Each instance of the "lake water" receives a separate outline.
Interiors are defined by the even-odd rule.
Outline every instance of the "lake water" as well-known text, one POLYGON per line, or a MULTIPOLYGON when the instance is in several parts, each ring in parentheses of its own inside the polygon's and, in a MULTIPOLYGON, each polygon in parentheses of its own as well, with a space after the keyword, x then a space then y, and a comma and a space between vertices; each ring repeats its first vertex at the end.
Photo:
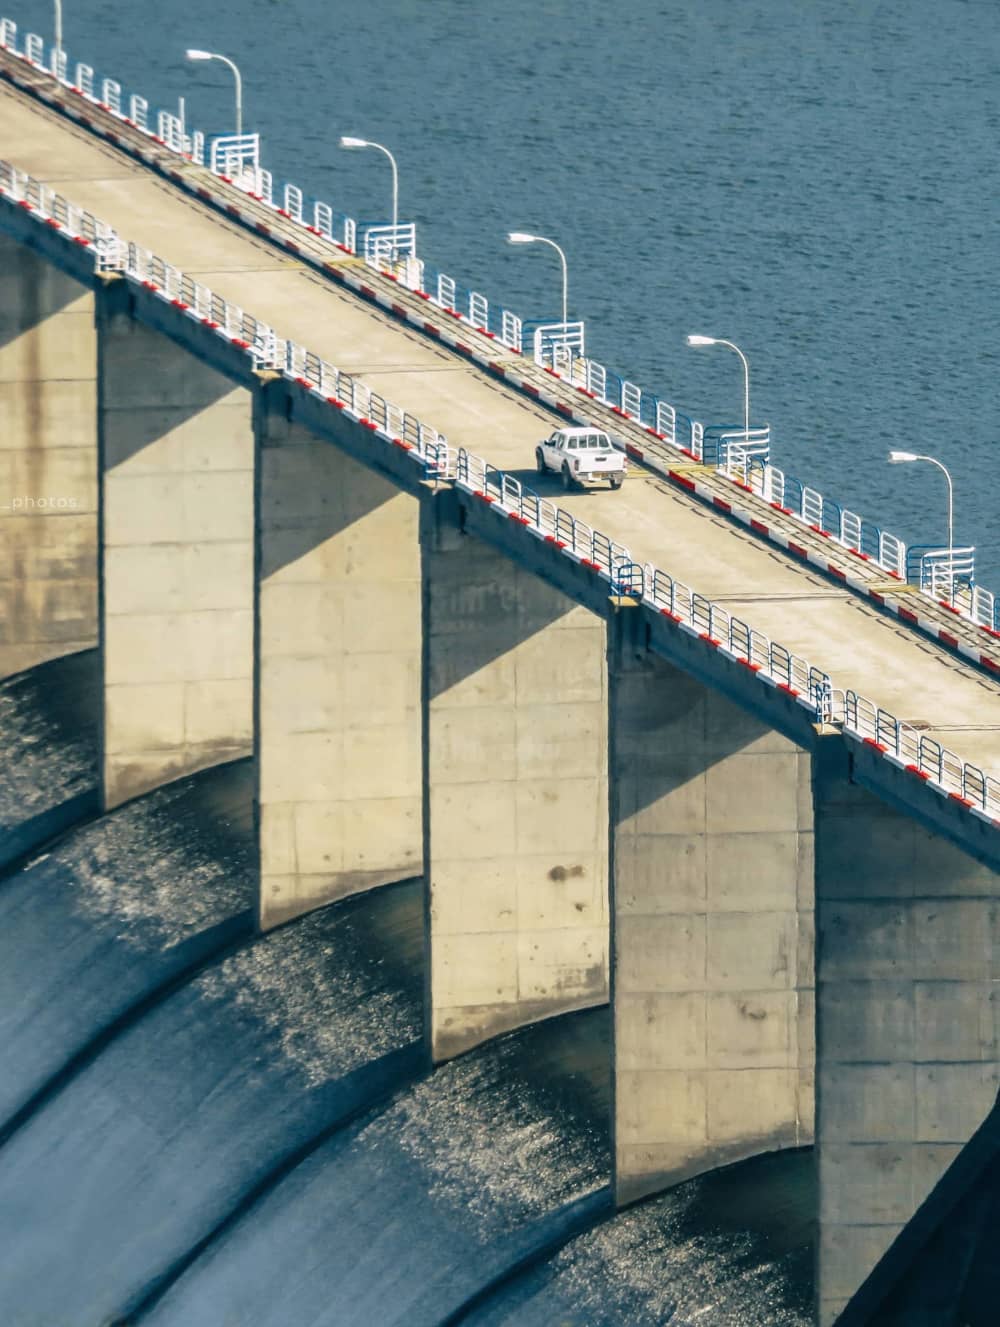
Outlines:
MULTIPOLYGON (((751 357, 753 419, 772 423, 774 462, 917 544, 946 540, 944 478, 929 466, 888 467, 890 447, 932 453, 954 469, 957 540, 979 545, 979 582, 1000 590, 994 410, 1000 339, 992 310, 997 245, 1000 10, 988 0, 687 0, 634 0, 627 8, 581 0, 377 0, 347 6, 308 0, 171 0, 167 3, 66 0, 65 41, 69 51, 163 106, 187 98, 188 123, 214 133, 232 129, 232 80, 223 65, 186 65, 182 51, 190 44, 229 54, 244 71, 247 127, 261 131, 266 165, 353 216, 388 215, 389 167, 380 154, 337 151, 342 132, 384 141, 400 160, 401 217, 417 221, 420 250, 431 261, 527 317, 558 313, 560 274, 551 250, 506 247, 508 229, 531 229, 561 241, 569 256, 571 314, 586 318, 590 353, 708 423, 740 419, 740 363, 727 350, 686 348, 691 330, 734 339, 751 357)), ((51 34, 51 0, 8 0, 9 13, 24 27, 51 34)))

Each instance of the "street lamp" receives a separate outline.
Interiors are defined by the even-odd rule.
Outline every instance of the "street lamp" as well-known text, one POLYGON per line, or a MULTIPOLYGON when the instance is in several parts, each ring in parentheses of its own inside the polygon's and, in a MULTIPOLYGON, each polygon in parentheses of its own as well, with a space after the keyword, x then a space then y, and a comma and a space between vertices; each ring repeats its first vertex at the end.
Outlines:
POLYGON ((381 152, 389 159, 392 171, 392 254, 394 260, 396 255, 398 220, 398 170, 396 160, 392 153, 384 146, 369 140, 348 136, 342 136, 339 141, 339 146, 344 149, 357 149, 372 148, 381 152))
POLYGON ((930 456, 903 451, 893 450, 888 455, 889 462, 893 464, 916 462, 925 462, 933 465, 944 473, 948 487, 948 548, 949 570, 949 601, 954 603, 954 575, 953 571, 954 553, 953 514, 953 485, 950 473, 943 463, 930 456))
POLYGON ((718 345, 727 347, 734 351, 741 359, 744 373, 744 443, 749 442, 750 422, 750 403, 749 366, 747 357, 739 347, 731 341, 702 335, 693 334, 687 336, 687 345, 695 347, 718 345))
POLYGON ((555 249, 560 258, 562 267, 562 321, 564 333, 568 322, 568 274, 566 256, 561 247, 554 241, 545 237, 523 232, 510 232, 507 237, 508 243, 518 245, 536 243, 546 244, 555 249))
POLYGON ((55 67, 57 79, 61 77, 63 41, 62 10, 62 0, 54 0, 54 8, 55 12, 54 23, 55 67))
POLYGON ((188 49, 185 54, 188 61, 218 61, 227 65, 232 71, 235 81, 236 111, 236 137, 242 137, 243 110, 242 99, 242 82, 240 72, 236 64, 229 58, 222 55, 198 49, 188 49))

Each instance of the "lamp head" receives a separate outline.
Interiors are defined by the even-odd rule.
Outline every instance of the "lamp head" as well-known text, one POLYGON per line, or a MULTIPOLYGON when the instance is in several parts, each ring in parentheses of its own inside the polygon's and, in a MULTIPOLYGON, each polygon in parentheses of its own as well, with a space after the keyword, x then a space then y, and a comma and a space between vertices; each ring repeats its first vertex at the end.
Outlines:
POLYGON ((515 244, 525 244, 535 242, 536 238, 533 234, 522 232, 510 232, 507 237, 508 243, 515 244))
POLYGON ((905 451, 893 450, 888 454, 888 461, 893 464, 911 462, 921 459, 916 454, 905 451))
POLYGON ((185 53, 186 59, 193 61, 201 61, 213 59, 212 53, 199 49, 187 49, 185 53))
POLYGON ((360 138, 349 136, 342 136, 339 141, 339 147, 347 149, 363 148, 369 146, 368 141, 360 138))
POLYGON ((686 339, 688 345, 696 347, 712 345, 716 344, 716 338, 697 334, 689 334, 686 339))

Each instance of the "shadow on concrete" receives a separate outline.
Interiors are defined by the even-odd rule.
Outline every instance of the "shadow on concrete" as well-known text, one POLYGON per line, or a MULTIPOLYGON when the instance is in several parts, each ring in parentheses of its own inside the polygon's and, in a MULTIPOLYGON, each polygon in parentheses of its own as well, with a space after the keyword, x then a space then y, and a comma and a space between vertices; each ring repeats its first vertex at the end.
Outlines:
POLYGON ((960 1153, 838 1319, 837 1327, 996 1327, 1000 1293, 1000 1099, 984 1122, 960 1153))
MULTIPOLYGON (((173 430, 180 430, 236 390, 228 379, 157 332, 139 323, 133 323, 129 334, 143 340, 148 356, 137 364, 114 365, 114 341, 104 355, 102 407, 99 422, 101 468, 105 473, 129 460, 173 430), (146 388, 140 393, 134 384, 143 379, 146 388), (182 368, 178 370, 176 356, 182 368)), ((253 457, 249 393, 241 392, 245 398, 246 460, 241 469, 251 470, 253 457)), ((204 437, 197 442, 208 456, 212 449, 212 425, 206 421, 204 437)), ((190 471, 212 468, 191 462, 184 467, 190 471)))
MULTIPOLYGON (((423 555, 427 612, 434 642, 426 685, 432 699, 506 655, 528 640, 575 611, 583 613, 570 598, 473 536, 463 535, 458 547, 446 553, 425 551, 423 555)), ((560 643, 554 636, 549 654, 553 674, 560 672, 560 643)), ((594 669, 601 669, 601 661, 595 658, 594 669)))
POLYGON ((564 489, 561 477, 550 470, 540 474, 536 468, 506 469, 505 474, 517 480, 524 487, 531 490, 541 497, 557 502, 562 498, 592 498, 596 501, 606 497, 612 491, 609 484, 603 481, 592 485, 574 484, 568 491, 564 489))
MULTIPOLYGON (((62 311, 88 293, 85 287, 49 264, 30 248, 18 244, 8 236, 0 234, 0 349, 62 311)), ((47 367, 51 377, 59 377, 58 365, 44 366, 36 356, 28 369, 28 379, 41 378, 47 367)))
MULTIPOLYGON (((263 580, 310 553, 331 538, 340 536, 401 495, 388 481, 370 471, 331 444, 318 440, 309 446, 269 445, 260 449, 259 575, 263 580)), ((365 580, 365 547, 352 548, 349 537, 337 578, 356 577, 361 585, 365 580)), ((415 568, 420 555, 414 514, 412 558, 415 568)), ((388 541, 401 537, 392 529, 393 519, 387 515, 384 534, 388 541)), ((367 540, 377 537, 366 531, 367 540)))
POLYGON ((633 815, 688 784, 771 733, 771 729, 717 691, 661 658, 647 653, 641 671, 634 671, 635 664, 618 681, 612 680, 613 693, 611 747, 612 768, 625 776, 620 783, 618 813, 620 818, 633 815))

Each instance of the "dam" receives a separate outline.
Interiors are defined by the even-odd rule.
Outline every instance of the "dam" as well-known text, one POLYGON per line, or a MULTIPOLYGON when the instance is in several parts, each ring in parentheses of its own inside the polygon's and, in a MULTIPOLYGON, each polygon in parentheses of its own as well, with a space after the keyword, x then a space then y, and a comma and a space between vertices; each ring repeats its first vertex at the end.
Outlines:
POLYGON ((611 1266, 642 1264, 605 1320, 664 1321, 702 1311, 707 1264, 732 1322, 914 1322, 914 1266, 942 1268, 958 1231, 973 1251, 940 1294, 978 1327, 990 1282, 983 1242, 993 1199, 997 822, 997 634, 967 606, 919 592, 892 540, 804 519, 765 467, 711 457, 702 434, 625 382, 614 397, 592 362, 530 355, 514 326, 383 251, 360 255, 296 195, 253 190, 109 102, 87 71, 55 77, 7 25, 0 104, 9 156, 0 166, 6 328, 0 362, 12 496, 36 494, 5 518, 5 729, 17 734, 6 793, 10 1080, 0 1177, 12 1214, 1 1300, 26 1321, 277 1322, 539 1322, 598 1311, 573 1295, 607 1295, 611 1266), (563 492, 534 472, 534 445, 567 419, 606 427, 632 461, 620 493, 563 492), (719 1243, 696 1269, 684 1236, 708 1213, 719 1243), (810 1308, 807 1225, 816 1221, 816 1307, 810 1308), (53 1268, 39 1229, 80 1255, 53 1268))

